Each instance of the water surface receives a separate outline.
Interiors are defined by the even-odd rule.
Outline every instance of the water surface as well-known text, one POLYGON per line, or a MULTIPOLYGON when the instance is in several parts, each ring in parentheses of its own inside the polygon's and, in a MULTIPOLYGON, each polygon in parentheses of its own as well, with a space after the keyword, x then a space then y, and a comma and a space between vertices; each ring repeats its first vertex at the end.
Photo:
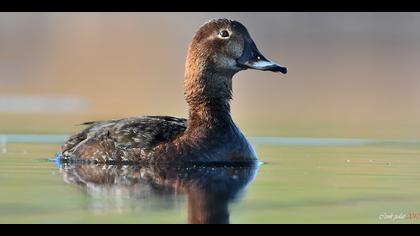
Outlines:
POLYGON ((251 171, 247 171, 222 167, 173 171, 130 167, 94 166, 82 168, 69 166, 60 168, 48 159, 54 156, 66 135, 10 135, 0 135, 0 223, 186 223, 201 219, 226 221, 233 223, 420 223, 415 214, 420 212, 420 191, 418 187, 420 180, 420 147, 417 140, 336 139, 295 137, 251 137, 261 160, 266 163, 251 171))

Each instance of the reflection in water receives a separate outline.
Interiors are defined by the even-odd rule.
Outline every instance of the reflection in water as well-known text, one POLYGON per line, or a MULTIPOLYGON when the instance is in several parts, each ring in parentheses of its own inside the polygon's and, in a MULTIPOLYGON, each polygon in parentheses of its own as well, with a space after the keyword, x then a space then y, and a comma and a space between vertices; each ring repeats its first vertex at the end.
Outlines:
POLYGON ((66 182, 80 185, 93 198, 98 201, 101 206, 106 208, 110 208, 114 207, 120 209, 121 205, 128 204, 127 208, 134 207, 131 200, 142 201, 162 198, 174 200, 179 194, 186 195, 188 208, 188 223, 229 223, 229 203, 236 199, 244 189, 254 178, 258 169, 258 165, 248 166, 223 167, 217 166, 212 167, 194 166, 176 166, 133 166, 72 164, 65 163, 60 168, 66 182), (104 201, 101 199, 108 199, 113 197, 114 201, 104 201))

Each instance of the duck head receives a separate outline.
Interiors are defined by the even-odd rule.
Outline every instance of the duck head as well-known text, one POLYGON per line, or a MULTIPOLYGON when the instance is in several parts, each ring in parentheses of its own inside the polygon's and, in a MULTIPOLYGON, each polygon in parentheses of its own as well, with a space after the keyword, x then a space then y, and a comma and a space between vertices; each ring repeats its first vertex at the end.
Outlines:
POLYGON ((232 73, 234 74, 242 70, 251 69, 276 72, 287 73, 287 68, 268 59, 259 51, 248 31, 240 22, 226 19, 215 19, 204 24, 196 33, 190 45, 187 61, 187 65, 206 67, 207 69, 211 68, 212 72, 232 73))
POLYGON ((226 19, 215 19, 204 24, 195 34, 189 47, 186 64, 184 85, 185 89, 185 95, 189 108, 190 126, 194 127, 203 124, 216 123, 216 121, 230 121, 230 101, 232 97, 232 78, 237 72, 248 69, 287 73, 287 68, 268 59, 259 51, 256 45, 245 27, 239 22, 226 19))

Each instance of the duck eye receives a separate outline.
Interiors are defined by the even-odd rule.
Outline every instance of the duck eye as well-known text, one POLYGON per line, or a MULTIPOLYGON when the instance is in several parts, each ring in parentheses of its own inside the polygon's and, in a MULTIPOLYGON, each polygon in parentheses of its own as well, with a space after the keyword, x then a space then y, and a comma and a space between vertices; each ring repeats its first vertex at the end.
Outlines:
POLYGON ((227 30, 223 30, 219 32, 219 36, 223 38, 225 38, 229 37, 229 32, 227 30))

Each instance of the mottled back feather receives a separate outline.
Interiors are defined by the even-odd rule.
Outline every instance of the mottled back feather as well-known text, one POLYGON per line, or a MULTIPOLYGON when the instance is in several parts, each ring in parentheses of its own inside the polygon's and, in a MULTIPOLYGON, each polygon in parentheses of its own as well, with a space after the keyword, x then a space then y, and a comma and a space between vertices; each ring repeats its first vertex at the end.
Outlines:
POLYGON ((160 143, 169 142, 185 131, 187 124, 187 119, 167 116, 140 116, 138 117, 131 117, 126 119, 86 122, 81 125, 90 125, 85 130, 69 138, 62 148, 63 157, 79 159, 83 157, 89 160, 104 161, 128 161, 124 159, 133 156, 141 155, 150 150, 160 143))

